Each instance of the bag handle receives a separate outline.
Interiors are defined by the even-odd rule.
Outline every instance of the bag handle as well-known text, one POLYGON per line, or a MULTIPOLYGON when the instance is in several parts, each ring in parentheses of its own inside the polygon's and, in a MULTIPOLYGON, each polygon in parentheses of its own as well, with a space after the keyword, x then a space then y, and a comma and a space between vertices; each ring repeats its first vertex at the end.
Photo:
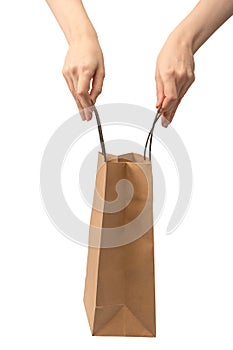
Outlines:
MULTIPOLYGON (((144 160, 146 160, 146 152, 148 144, 149 141, 149 159, 151 162, 151 153, 153 134, 154 128, 156 123, 160 117, 161 115, 160 111, 162 106, 160 106, 156 114, 151 128, 147 138, 144 150, 144 160)), ((107 162, 106 152, 104 139, 102 130, 101 123, 98 111, 93 102, 93 110, 95 115, 98 128, 99 138, 103 156, 104 156, 104 161, 107 162)))
POLYGON ((158 109, 156 114, 151 128, 147 138, 144 150, 144 160, 146 160, 146 152, 148 143, 149 141, 149 159, 151 162, 151 152, 153 136, 153 133, 156 122, 157 122, 161 115, 160 111, 162 106, 160 106, 159 109, 158 109))
POLYGON ((99 136, 101 148, 102 149, 102 153, 104 157, 104 161, 107 162, 106 152, 104 140, 102 130, 101 123, 98 111, 97 110, 97 109, 93 103, 93 109, 96 117, 96 121, 97 123, 99 136))

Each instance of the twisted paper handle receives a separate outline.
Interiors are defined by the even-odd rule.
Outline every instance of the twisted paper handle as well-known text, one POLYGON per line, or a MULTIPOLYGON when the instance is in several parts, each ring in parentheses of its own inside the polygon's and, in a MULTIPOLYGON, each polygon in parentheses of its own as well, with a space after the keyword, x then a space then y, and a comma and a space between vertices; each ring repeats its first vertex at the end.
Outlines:
MULTIPOLYGON (((146 160, 146 153, 148 144, 149 142, 149 160, 151 160, 151 153, 153 134, 154 128, 156 123, 160 117, 161 116, 160 112, 161 108, 160 106, 156 114, 151 128, 148 135, 145 146, 144 151, 144 160, 146 160)), ((93 108, 96 118, 98 129, 99 136, 100 142, 101 147, 105 162, 107 161, 105 145, 103 135, 100 118, 98 111, 94 104, 93 103, 93 108)))

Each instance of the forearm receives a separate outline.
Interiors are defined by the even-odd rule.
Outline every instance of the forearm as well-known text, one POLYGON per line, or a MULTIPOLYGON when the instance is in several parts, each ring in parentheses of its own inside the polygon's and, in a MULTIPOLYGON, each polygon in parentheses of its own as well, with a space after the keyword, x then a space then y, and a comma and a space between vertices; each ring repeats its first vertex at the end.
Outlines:
POLYGON ((97 36, 96 32, 86 12, 81 0, 46 0, 64 33, 67 40, 69 44, 76 41, 81 39, 82 37, 89 36, 97 36))
POLYGON ((191 47, 194 54, 210 36, 229 18, 233 15, 233 0, 201 0, 192 11, 176 28, 170 35, 175 39, 177 39, 181 42, 191 47))

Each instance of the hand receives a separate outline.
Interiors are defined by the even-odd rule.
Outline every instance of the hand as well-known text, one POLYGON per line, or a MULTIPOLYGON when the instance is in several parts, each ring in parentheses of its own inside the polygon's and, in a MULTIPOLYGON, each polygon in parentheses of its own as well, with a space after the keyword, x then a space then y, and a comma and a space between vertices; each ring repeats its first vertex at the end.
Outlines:
POLYGON ((79 40, 77 42, 71 43, 66 57, 63 69, 63 74, 70 90, 76 102, 79 109, 82 120, 90 120, 92 117, 92 112, 93 110, 91 106, 95 103, 98 96, 101 93, 105 74, 103 55, 97 37, 86 37, 79 40))
POLYGON ((162 105, 161 111, 162 117, 162 124, 165 128, 171 123, 178 106, 186 92, 194 81, 194 62, 193 53, 190 45, 179 40, 176 36, 171 34, 162 49, 157 59, 156 70, 156 78, 157 100, 156 107, 158 108, 162 105))

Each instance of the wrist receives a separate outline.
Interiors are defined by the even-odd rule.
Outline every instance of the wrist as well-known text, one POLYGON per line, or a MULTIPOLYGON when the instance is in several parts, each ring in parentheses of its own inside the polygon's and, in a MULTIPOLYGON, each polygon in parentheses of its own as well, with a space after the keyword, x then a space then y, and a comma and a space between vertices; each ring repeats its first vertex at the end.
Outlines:
POLYGON ((172 42, 171 43, 175 44, 175 46, 181 49, 183 48, 188 49, 193 55, 195 52, 195 35, 190 31, 179 28, 177 28, 169 35, 168 40, 172 42))
POLYGON ((203 30, 202 29, 194 31, 190 26, 188 26, 181 29, 182 30, 178 29, 176 34, 175 35, 176 39, 180 45, 181 47, 185 47, 191 51, 193 55, 196 53, 196 52, 202 45, 205 41, 206 39, 203 34, 203 30))
POLYGON ((91 25, 90 27, 84 28, 81 29, 83 30, 75 30, 70 33, 68 40, 69 46, 78 44, 81 42, 93 40, 98 41, 98 36, 95 30, 91 25))

